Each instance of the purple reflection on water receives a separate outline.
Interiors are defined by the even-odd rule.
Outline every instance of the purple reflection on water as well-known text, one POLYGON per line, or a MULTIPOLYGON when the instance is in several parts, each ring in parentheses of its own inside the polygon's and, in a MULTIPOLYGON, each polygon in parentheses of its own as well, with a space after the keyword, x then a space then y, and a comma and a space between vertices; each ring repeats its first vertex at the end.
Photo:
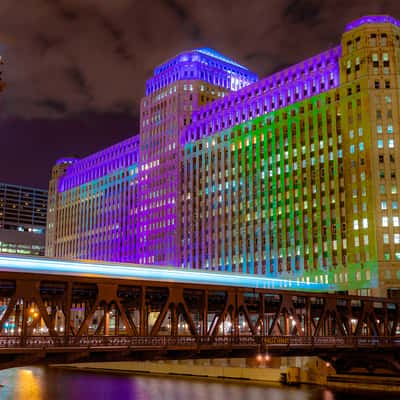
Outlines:
MULTIPOLYGON (((381 398, 382 394, 368 394, 335 393, 326 389, 320 389, 313 386, 305 386, 298 388, 256 385, 252 383, 239 384, 227 383, 220 381, 211 381, 149 377, 126 375, 122 376, 101 374, 92 374, 79 371, 73 372, 49 368, 31 367, 0 370, 0 400, 93 400, 215 400, 312 400, 376 400, 381 398)), ((385 400, 398 398, 385 393, 385 400)))

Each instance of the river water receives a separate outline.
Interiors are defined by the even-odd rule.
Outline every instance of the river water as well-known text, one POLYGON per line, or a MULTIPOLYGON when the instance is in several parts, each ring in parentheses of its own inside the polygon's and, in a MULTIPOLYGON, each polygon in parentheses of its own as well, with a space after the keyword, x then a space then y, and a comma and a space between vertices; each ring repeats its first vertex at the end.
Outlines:
POLYGON ((375 400, 384 398, 388 400, 399 399, 399 395, 393 397, 388 394, 340 393, 309 386, 297 388, 292 388, 277 386, 263 386, 251 384, 235 384, 222 382, 140 376, 96 374, 38 367, 25 367, 0 371, 0 400, 64 400, 68 399, 79 400, 197 400, 375 400))

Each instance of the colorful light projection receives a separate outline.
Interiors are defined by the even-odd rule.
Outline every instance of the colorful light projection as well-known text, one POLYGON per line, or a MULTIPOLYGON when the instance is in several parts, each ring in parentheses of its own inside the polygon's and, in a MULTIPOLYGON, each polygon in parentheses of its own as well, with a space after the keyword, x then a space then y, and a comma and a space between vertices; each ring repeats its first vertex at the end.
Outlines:
POLYGON ((340 85, 339 60, 341 53, 341 46, 331 49, 261 80, 253 84, 213 102, 203 106, 193 112, 193 122, 183 133, 181 137, 182 144, 208 136, 223 129, 230 128, 243 122, 287 106, 337 87, 340 85))
POLYGON ((139 159, 139 136, 134 136, 128 139, 101 151, 79 160, 74 158, 63 158, 57 161, 57 165, 66 162, 70 164, 67 168, 66 174, 60 178, 59 183, 58 191, 63 192, 113 173, 118 170, 129 167, 138 163, 139 159))

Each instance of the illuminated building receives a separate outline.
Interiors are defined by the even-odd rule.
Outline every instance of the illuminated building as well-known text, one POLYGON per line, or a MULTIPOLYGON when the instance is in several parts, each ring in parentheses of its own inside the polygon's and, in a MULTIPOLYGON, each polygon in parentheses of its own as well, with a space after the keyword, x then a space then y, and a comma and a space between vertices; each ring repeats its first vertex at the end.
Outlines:
POLYGON ((135 251, 136 247, 135 239, 137 190, 138 137, 136 136, 80 160, 69 158, 60 159, 53 168, 49 189, 46 247, 46 255, 51 257, 72 258, 118 261, 127 261, 136 259, 135 251))
POLYGON ((39 189, 2 183, 0 183, 0 253, 6 253, 32 255, 39 255, 43 256, 45 251, 45 233, 46 221, 47 199, 47 191, 39 189))
MULTIPOLYGON (((400 21, 388 16, 368 16, 348 24, 338 46, 260 80, 244 67, 209 49, 199 49, 181 54, 156 68, 146 87, 146 97, 142 100, 137 182, 136 227, 131 229, 136 244, 135 261, 146 264, 171 265, 184 268, 240 272, 336 285, 340 290, 357 290, 363 294, 393 294, 400 281, 400 195, 399 93, 400 21)), ((83 253, 61 253, 57 251, 53 255, 81 258, 83 253)), ((56 218, 57 229, 64 229, 70 219, 66 216, 62 223, 56 218)), ((75 179, 76 173, 71 165, 64 176, 75 179)), ((65 240, 66 234, 60 234, 60 240, 65 240)))
POLYGON ((153 77, 146 83, 146 95, 141 102, 140 141, 140 172, 138 216, 138 262, 175 265, 180 265, 180 221, 181 209, 180 205, 181 189, 181 136, 184 128, 192 123, 192 112, 202 105, 224 96, 231 91, 235 91, 257 80, 257 76, 244 67, 211 49, 203 48, 180 54, 155 69, 153 77))

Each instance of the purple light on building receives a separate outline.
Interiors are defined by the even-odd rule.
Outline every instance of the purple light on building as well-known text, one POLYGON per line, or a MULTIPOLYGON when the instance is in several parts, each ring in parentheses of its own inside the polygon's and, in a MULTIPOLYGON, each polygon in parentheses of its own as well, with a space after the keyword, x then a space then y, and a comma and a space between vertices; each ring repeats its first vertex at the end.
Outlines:
POLYGON ((180 145, 182 132, 186 126, 192 123, 193 110, 197 109, 199 105, 225 95, 229 92, 238 90, 259 80, 257 75, 229 58, 209 48, 201 48, 182 53, 155 68, 153 77, 146 82, 146 96, 141 102, 140 141, 141 149, 140 153, 139 200, 140 204, 138 208, 139 236, 137 253, 139 257, 139 262, 173 265, 180 265, 180 239, 181 167, 182 149, 180 145))
POLYGON ((65 172, 58 180, 57 211, 57 218, 70 222, 63 225, 63 232, 55 232, 54 245, 56 253, 65 258, 78 258, 99 260, 136 262, 136 256, 136 194, 139 153, 139 137, 135 136, 80 160, 69 158, 60 159, 55 168, 60 165, 68 164, 65 172))
POLYGON ((388 23, 400 27, 400 21, 388 15, 371 15, 369 16, 364 16, 346 25, 345 30, 345 32, 349 31, 358 27, 365 24, 377 24, 388 23))
POLYGON ((338 87, 340 83, 339 60, 341 53, 341 46, 331 49, 252 84, 223 98, 203 106, 193 112, 193 120, 191 125, 183 131, 181 139, 182 144, 208 136, 220 130, 230 128, 242 122, 270 112, 334 88, 338 87))
POLYGON ((154 69, 153 77, 146 82, 146 96, 147 96, 179 80, 199 80, 234 91, 238 90, 258 80, 257 75, 234 61, 210 48, 201 48, 182 53, 154 69))

